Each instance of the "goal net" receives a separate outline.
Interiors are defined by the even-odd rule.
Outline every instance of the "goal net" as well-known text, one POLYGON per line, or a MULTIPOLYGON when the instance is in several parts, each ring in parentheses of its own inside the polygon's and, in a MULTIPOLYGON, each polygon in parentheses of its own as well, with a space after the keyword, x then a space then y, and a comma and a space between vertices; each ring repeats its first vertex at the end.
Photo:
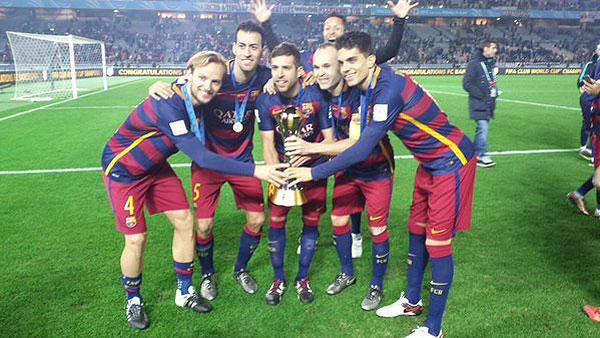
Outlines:
POLYGON ((13 56, 15 71, 15 88, 14 99, 38 101, 66 98, 77 98, 82 92, 108 89, 106 70, 104 42, 72 35, 52 35, 12 32, 8 31, 7 35, 13 56))

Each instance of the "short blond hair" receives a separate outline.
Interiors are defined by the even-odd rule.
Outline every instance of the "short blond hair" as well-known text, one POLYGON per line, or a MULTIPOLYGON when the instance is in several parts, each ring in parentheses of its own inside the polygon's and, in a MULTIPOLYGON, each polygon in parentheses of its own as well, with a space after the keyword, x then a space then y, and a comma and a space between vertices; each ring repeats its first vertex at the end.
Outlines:
POLYGON ((211 63, 215 63, 219 64, 225 68, 226 68, 226 61, 223 56, 219 53, 214 51, 203 51, 197 53, 191 57, 188 61, 186 66, 186 70, 189 74, 193 73, 194 69, 203 67, 211 63))

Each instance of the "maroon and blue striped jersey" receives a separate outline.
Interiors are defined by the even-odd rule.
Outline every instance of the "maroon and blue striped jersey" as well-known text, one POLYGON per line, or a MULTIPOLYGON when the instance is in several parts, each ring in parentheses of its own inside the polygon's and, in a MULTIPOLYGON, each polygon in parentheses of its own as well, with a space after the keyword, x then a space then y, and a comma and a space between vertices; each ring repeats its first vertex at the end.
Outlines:
POLYGON ((197 114, 205 125, 205 142, 206 148, 220 155, 246 162, 252 162, 253 139, 255 120, 254 109, 255 101, 261 93, 263 87, 271 77, 271 68, 259 65, 253 78, 245 84, 235 83, 231 76, 233 69, 233 61, 229 61, 227 67, 227 73, 224 77, 221 89, 214 99, 202 108, 197 114), (242 116, 242 122, 243 129, 239 132, 234 131, 233 127, 236 121, 236 100, 241 108, 247 94, 249 96, 242 116))
POLYGON ((363 131, 357 143, 334 159, 312 169, 312 175, 315 180, 324 178, 365 159, 377 143, 391 130, 404 144, 423 168, 434 175, 441 175, 453 172, 466 165, 474 155, 474 148, 472 143, 466 135, 458 128, 450 123, 447 116, 429 93, 407 75, 396 73, 390 68, 376 66, 374 77, 370 87, 372 97, 369 101, 369 109, 372 113, 372 120, 363 131))
POLYGON ((172 85, 173 90, 178 94, 171 98, 158 101, 149 97, 136 107, 107 143, 104 149, 101 162, 104 174, 117 181, 121 182, 130 183, 151 174, 160 168, 168 158, 179 150, 183 151, 200 167, 234 175, 252 176, 254 172, 254 164, 244 163, 220 156, 206 149, 192 131, 189 118, 186 110, 183 91, 179 85, 172 85))
MULTIPOLYGON (((365 181, 377 180, 389 176, 393 173, 395 165, 394 160, 394 152, 389 139, 386 134, 382 139, 373 149, 364 161, 353 165, 347 168, 344 172, 350 176, 365 181)), ((331 122, 336 140, 348 139, 350 136, 350 127, 353 114, 358 114, 360 102, 360 90, 356 88, 349 88, 345 85, 340 95, 335 97, 330 95, 326 95, 329 100, 330 117, 333 118, 331 122)), ((367 119, 367 123, 372 120, 372 110, 370 110, 367 119)))
MULTIPOLYGON (((322 92, 317 85, 312 85, 301 89, 300 93, 296 97, 290 98, 285 97, 278 93, 274 95, 270 95, 266 93, 260 95, 255 105, 260 131, 275 131, 275 146, 281 161, 283 161, 285 152, 284 147, 284 140, 281 131, 276 122, 276 117, 285 111, 288 107, 295 107, 301 111, 306 117, 298 136, 308 142, 320 142, 324 139, 321 130, 332 128, 328 114, 328 104, 322 92)), ((304 164, 310 166, 326 161, 326 157, 321 156, 304 164)))

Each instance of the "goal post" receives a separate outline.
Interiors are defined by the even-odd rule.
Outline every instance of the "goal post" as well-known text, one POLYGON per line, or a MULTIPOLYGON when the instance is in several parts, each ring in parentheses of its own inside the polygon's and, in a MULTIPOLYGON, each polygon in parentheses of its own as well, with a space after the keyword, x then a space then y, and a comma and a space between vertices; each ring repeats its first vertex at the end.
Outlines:
POLYGON ((7 35, 13 56, 15 72, 15 91, 13 99, 38 101, 62 98, 76 98, 83 92, 87 91, 108 90, 106 67, 106 53, 104 43, 100 41, 72 35, 53 35, 13 32, 8 31, 7 35))

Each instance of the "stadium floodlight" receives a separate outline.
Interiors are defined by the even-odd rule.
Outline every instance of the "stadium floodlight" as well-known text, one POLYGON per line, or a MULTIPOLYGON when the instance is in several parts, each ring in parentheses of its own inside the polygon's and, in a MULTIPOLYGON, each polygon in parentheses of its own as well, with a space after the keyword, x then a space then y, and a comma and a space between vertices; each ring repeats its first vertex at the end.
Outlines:
POLYGON ((106 55, 104 43, 100 41, 72 35, 55 35, 37 34, 7 31, 7 34, 14 61, 15 73, 15 91, 13 99, 18 100, 44 101, 60 98, 77 98, 80 91, 104 90, 108 89, 106 69, 106 55))

